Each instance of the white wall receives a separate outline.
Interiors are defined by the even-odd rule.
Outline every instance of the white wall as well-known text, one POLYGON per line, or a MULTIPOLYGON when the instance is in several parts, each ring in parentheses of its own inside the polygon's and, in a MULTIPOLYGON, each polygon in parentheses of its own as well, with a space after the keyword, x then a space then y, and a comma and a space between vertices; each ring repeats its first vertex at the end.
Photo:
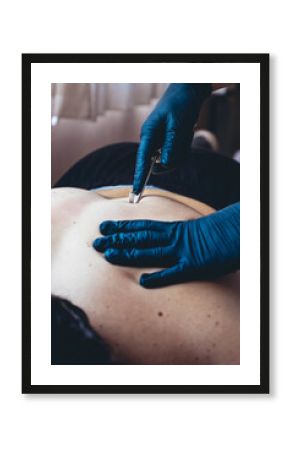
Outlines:
POLYGON ((51 133, 51 155, 52 161, 51 174, 51 178, 52 185, 77 161, 93 150, 103 146, 119 142, 130 141, 139 142, 140 127, 154 105, 156 104, 157 100, 153 100, 150 105, 138 106, 129 111, 108 111, 103 116, 99 116, 95 122, 87 120, 65 119, 60 119, 56 126, 52 126, 51 133))

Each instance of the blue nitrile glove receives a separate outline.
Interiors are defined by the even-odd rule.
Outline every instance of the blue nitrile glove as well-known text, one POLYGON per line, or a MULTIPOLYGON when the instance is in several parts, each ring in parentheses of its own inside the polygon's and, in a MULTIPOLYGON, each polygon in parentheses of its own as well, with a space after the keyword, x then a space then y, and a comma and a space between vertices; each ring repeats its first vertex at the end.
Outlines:
POLYGON ((167 267, 166 269, 150 274, 143 274, 140 278, 140 284, 147 288, 159 287, 194 280, 200 280, 211 279, 239 269, 240 255, 240 203, 236 203, 210 215, 194 220, 185 221, 167 222, 147 220, 119 221, 103 221, 100 226, 101 233, 106 236, 95 240, 93 245, 96 250, 103 252, 107 261, 117 265, 144 267, 167 267))
POLYGON ((193 129, 199 113, 202 104, 205 99, 211 92, 211 84, 200 84, 180 83, 178 84, 170 84, 153 111, 146 120, 142 126, 140 138, 140 143, 137 154, 133 187, 133 192, 137 194, 141 191, 149 169, 151 161, 151 157, 161 148, 161 164, 168 168, 175 166, 184 159, 190 148, 193 135, 193 129))

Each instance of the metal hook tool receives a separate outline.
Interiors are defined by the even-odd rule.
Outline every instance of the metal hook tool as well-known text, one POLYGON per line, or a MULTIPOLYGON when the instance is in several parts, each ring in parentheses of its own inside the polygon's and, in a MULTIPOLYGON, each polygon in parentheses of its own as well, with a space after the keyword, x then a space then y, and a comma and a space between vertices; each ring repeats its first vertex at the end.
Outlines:
POLYGON ((129 194, 129 203, 139 203, 145 188, 148 182, 155 165, 156 164, 160 164, 161 150, 160 148, 156 153, 156 154, 151 157, 151 163, 145 180, 142 188, 139 194, 135 194, 132 190, 129 194))

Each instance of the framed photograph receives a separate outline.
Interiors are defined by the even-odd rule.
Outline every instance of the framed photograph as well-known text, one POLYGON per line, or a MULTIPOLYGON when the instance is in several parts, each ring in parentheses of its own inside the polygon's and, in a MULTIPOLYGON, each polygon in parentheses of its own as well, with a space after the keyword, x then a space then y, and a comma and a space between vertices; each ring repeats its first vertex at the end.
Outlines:
POLYGON ((22 252, 22 393, 269 393, 269 54, 22 54, 22 61, 22 252))

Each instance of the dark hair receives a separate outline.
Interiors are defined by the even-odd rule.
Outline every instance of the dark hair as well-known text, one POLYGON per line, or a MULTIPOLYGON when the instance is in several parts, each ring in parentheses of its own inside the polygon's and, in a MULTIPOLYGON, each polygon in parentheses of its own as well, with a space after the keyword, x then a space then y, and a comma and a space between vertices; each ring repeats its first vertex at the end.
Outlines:
POLYGON ((66 300, 52 295, 51 298, 51 364, 66 365, 112 364, 112 361, 109 348, 99 335, 93 330, 85 313, 78 307, 66 300))

